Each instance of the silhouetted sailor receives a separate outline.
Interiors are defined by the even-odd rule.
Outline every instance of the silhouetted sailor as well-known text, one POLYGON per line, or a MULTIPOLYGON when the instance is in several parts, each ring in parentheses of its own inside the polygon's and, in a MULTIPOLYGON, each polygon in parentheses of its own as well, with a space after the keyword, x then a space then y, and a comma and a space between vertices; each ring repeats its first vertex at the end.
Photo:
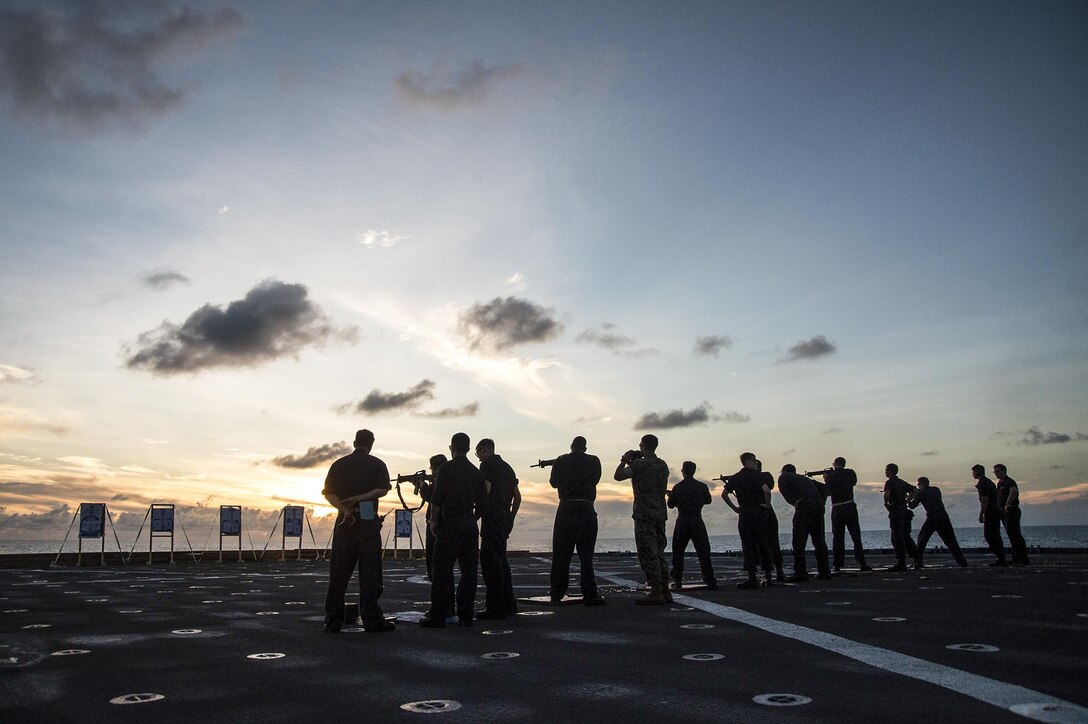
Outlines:
MULTIPOLYGON (((425 517, 425 559, 428 580, 433 582, 434 551, 435 533, 430 524, 432 510, 430 504, 434 488, 434 482, 437 478, 438 471, 448 459, 444 454, 437 454, 429 458, 430 480, 425 480, 420 483, 418 494, 426 504, 425 517)), ((450 599, 448 610, 451 614, 447 619, 447 623, 455 622, 456 618, 452 613, 456 608, 453 588, 449 587, 450 599)))
POLYGON ((482 516, 481 529, 480 567, 486 590, 485 609, 476 616, 481 619, 500 619, 517 612, 517 603, 514 595, 510 568, 507 558, 507 543, 522 499, 516 474, 510 465, 494 452, 495 444, 493 440, 486 438, 477 443, 476 454, 481 462, 480 471, 487 489, 487 504, 482 516))
POLYGON ((984 537, 991 552, 996 556, 997 560, 988 565, 993 566, 1007 566, 1004 544, 1001 534, 1001 513, 998 504, 998 497, 996 485, 985 476, 985 467, 979 463, 972 467, 972 474, 976 481, 975 487, 978 493, 980 508, 978 520, 983 526, 984 537))
POLYGON ((712 500, 709 487, 705 482, 695 479, 696 463, 686 460, 681 467, 683 477, 667 494, 667 507, 676 509, 678 513, 674 526, 672 541, 672 572, 673 588, 679 590, 682 584, 684 565, 684 555, 689 542, 693 543, 698 558, 703 579, 709 589, 717 589, 718 587, 711 560, 709 539, 706 527, 701 515, 702 506, 711 504, 712 500))
POLYGON ((959 545, 950 519, 943 503, 940 489, 931 485, 928 477, 919 477, 917 481, 917 487, 908 500, 908 507, 914 510, 920 503, 927 514, 918 534, 917 543, 918 554, 917 558, 918 567, 922 567, 926 545, 934 532, 938 534, 959 566, 964 567, 968 565, 959 545))
POLYGON ((394 624, 385 620, 378 601, 383 591, 380 532, 383 521, 377 516, 377 500, 391 489, 389 472, 385 463, 370 454, 375 438, 371 431, 364 429, 357 432, 352 453, 335 461, 329 469, 322 492, 326 500, 338 511, 331 545, 329 585, 325 606, 325 632, 336 633, 340 631, 344 615, 344 597, 353 572, 358 565, 361 616, 365 632, 378 632, 394 630, 394 624))
POLYGON ((920 568, 921 564, 918 558, 918 549, 911 535, 911 521, 914 515, 907 505, 907 499, 913 490, 913 486, 898 477, 898 465, 891 463, 886 466, 885 473, 887 477, 883 491, 885 507, 888 511, 891 540, 896 557, 897 563, 886 570, 893 571, 907 571, 906 556, 910 555, 915 562, 915 567, 920 568))
POLYGON ((726 478, 722 494, 723 500, 738 513, 738 532, 741 539, 745 570, 748 574, 748 580, 736 585, 740 589, 753 589, 761 587, 756 574, 762 564, 765 577, 764 585, 772 586, 771 556, 767 539, 766 504, 770 498, 770 491, 757 467, 756 456, 750 452, 745 452, 740 457, 742 468, 735 474, 726 478), (731 494, 737 499, 735 504, 729 499, 731 494))
POLYGON ((657 605, 673 600, 668 588, 668 566, 664 553, 667 542, 665 531, 667 512, 665 499, 669 473, 668 465, 656 455, 658 440, 656 436, 648 434, 641 438, 638 451, 629 451, 623 454, 614 474, 615 481, 631 480, 634 499, 632 517, 634 521, 635 543, 640 565, 650 587, 650 594, 636 601, 636 605, 657 605))
POLYGON ((580 588, 585 605, 601 605, 605 601, 598 593, 593 566, 593 559, 598 530, 598 521, 594 506, 597 485, 602 473, 599 457, 586 453, 587 440, 579 435, 570 444, 570 453, 559 456, 553 464, 549 482, 558 491, 559 503, 553 525, 552 558, 549 595, 553 602, 560 602, 568 591, 570 562, 576 549, 580 564, 580 588))
POLYGON ((1021 532, 1021 511, 1019 501, 1018 485, 1015 480, 1008 476, 1007 469, 1004 464, 994 464, 993 471, 998 480, 997 487, 997 503, 1005 529, 1012 551, 1012 564, 1017 565, 1029 565, 1026 542, 1021 532))
POLYGON ((831 503, 831 525, 832 531, 833 571, 840 571, 845 562, 845 534, 848 530, 853 544, 855 558, 861 571, 872 571, 871 567, 866 564, 863 547, 857 506, 854 500, 854 488, 857 483, 857 476, 854 470, 845 467, 847 461, 842 457, 836 457, 832 467, 825 475, 824 480, 831 503))
POLYGON ((466 458, 470 448, 470 438, 464 433, 457 433, 451 438, 450 450, 452 458, 439 469, 431 500, 432 514, 430 524, 436 534, 430 610, 419 622, 423 627, 444 627, 450 612, 448 608, 454 581, 453 566, 457 563, 461 575, 456 590, 456 613, 460 625, 471 626, 473 622, 479 548, 479 531, 476 521, 482 513, 487 501, 487 492, 480 471, 466 458))
POLYGON ((779 522, 773 506, 773 493, 776 483, 773 474, 763 470, 762 462, 757 459, 756 464, 769 491, 768 499, 764 507, 766 508, 765 527, 771 559, 775 568, 777 581, 785 581, 785 576, 783 569, 784 561, 780 543, 779 522))
POLYGON ((792 528, 792 544, 794 552, 794 575, 786 580, 795 583, 809 580, 805 557, 806 540, 811 538, 813 543, 818 573, 817 578, 823 580, 831 579, 825 535, 825 504, 824 496, 817 484, 812 478, 798 474, 793 464, 788 464, 783 467, 778 480, 779 490, 782 496, 794 509, 792 528))

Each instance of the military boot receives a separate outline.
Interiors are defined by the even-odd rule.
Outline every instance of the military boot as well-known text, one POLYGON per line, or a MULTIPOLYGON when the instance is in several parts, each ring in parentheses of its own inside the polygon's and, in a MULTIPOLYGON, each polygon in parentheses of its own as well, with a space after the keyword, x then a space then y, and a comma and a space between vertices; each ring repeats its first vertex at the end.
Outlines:
POLYGON ((652 584, 648 595, 635 601, 635 605, 663 605, 666 601, 663 594, 663 590, 667 592, 667 588, 662 584, 652 584))

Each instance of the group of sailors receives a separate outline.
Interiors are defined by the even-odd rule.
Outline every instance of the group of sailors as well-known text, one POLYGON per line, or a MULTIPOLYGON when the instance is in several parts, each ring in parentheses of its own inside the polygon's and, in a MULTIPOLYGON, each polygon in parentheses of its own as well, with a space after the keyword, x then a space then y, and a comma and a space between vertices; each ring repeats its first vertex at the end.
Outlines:
MULTIPOLYGON (((494 440, 482 439, 475 445, 478 467, 467 458, 472 447, 468 435, 457 432, 449 443, 450 458, 437 454, 430 459, 430 473, 414 476, 416 491, 427 504, 426 562, 431 586, 430 608, 419 622, 422 627, 471 626, 476 619, 501 619, 518 611, 505 549, 521 503, 517 475, 495 451, 494 440), (484 609, 475 611, 478 569, 486 589, 484 609), (454 586, 455 563, 460 577, 454 586)), ((744 452, 737 473, 716 477, 724 483, 721 498, 736 512, 747 579, 736 585, 740 589, 758 589, 778 582, 807 582, 806 548, 810 539, 816 559, 816 579, 826 580, 845 566, 845 535, 849 533, 859 570, 872 571, 866 563, 854 490, 858 477, 841 456, 827 469, 800 474, 792 464, 784 465, 777 479, 778 492, 794 510, 792 522, 793 575, 785 576, 776 513, 770 502, 777 482, 752 452, 744 452), (825 539, 826 501, 831 500, 832 549, 830 559, 825 539)), ((616 481, 630 480, 633 493, 632 519, 638 560, 650 590, 636 605, 659 605, 672 601, 672 591, 682 588, 685 551, 693 543, 705 587, 718 589, 702 508, 712 502, 709 485, 695 478, 696 464, 686 460, 681 467, 682 479, 669 489, 669 466, 657 456, 658 438, 649 433, 621 456, 613 476, 616 481), (676 509, 671 566, 665 556, 667 509, 676 509)), ((355 438, 355 452, 332 463, 322 493, 338 512, 330 555, 330 577, 324 630, 338 633, 344 618, 344 597, 354 569, 359 568, 360 617, 366 632, 392 631, 396 625, 385 619, 378 603, 382 590, 381 543, 377 500, 392 489, 386 464, 371 454, 374 433, 360 429, 355 438)), ((573 555, 578 554, 581 603, 593 607, 606 603, 597 588, 592 564, 598 529, 594 500, 602 472, 600 458, 588 453, 585 437, 574 437, 568 453, 538 465, 551 468, 549 481, 559 497, 553 528, 549 599, 557 604, 567 597, 573 555)), ((957 564, 967 566, 938 488, 923 476, 913 485, 899 478, 896 464, 887 464, 883 495, 896 562, 888 571, 906 571, 908 555, 915 570, 923 567, 924 548, 934 533, 939 535, 957 564), (911 534, 913 512, 920 505, 927 514, 915 542, 911 534)), ((1010 541, 1013 565, 1028 565, 1027 547, 1021 533, 1018 487, 1003 464, 993 466, 997 484, 986 477, 983 465, 973 466, 985 539, 997 559, 989 565, 1008 566, 1000 530, 1003 524, 1010 541)))

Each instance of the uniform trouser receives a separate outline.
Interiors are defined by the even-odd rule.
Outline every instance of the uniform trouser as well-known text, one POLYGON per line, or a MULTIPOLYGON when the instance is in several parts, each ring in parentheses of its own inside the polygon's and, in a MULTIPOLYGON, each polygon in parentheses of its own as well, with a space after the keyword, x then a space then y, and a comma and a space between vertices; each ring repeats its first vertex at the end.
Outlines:
POLYGON ((562 598, 569 590, 569 569, 573 555, 576 550, 580 563, 580 590, 585 601, 597 598, 598 594, 593 567, 593 558, 598 529, 598 519, 592 502, 588 500, 560 500, 553 526, 552 549, 552 561, 550 577, 550 597, 562 598))
MULTIPOLYGON (((436 536, 427 520, 425 539, 425 559, 427 570, 427 578, 433 583, 434 553, 434 547, 436 536)), ((450 592, 449 610, 454 610, 455 606, 452 586, 450 592)))
POLYGON ((927 543, 933 534, 937 533, 957 563, 962 566, 968 565, 959 545, 951 521, 946 515, 936 519, 927 516, 920 529, 917 541, 918 554, 917 558, 918 562, 922 562, 923 557, 927 543))
POLYGON ((841 568, 845 562, 845 534, 848 530, 852 540, 855 558, 860 567, 866 566, 856 503, 852 501, 832 506, 831 515, 833 546, 833 564, 835 568, 841 568))
POLYGON ((671 576, 673 580, 678 582, 682 580, 684 568, 684 555, 689 542, 693 543, 700 565, 702 575, 704 582, 709 583, 716 581, 710 555, 710 544, 705 524, 699 513, 694 514, 680 514, 675 521, 672 542, 672 567, 671 576))
POLYGON ((368 521, 356 520, 352 525, 337 525, 334 531, 330 554, 329 586, 325 606, 326 616, 339 620, 343 618, 345 593, 354 570, 358 567, 358 576, 360 599, 360 612, 364 625, 371 625, 383 621, 383 614, 378 602, 383 590, 381 555, 380 521, 368 521))
POLYGON ((777 569, 781 569, 783 565, 783 557, 779 537, 779 523, 774 508, 768 505, 765 507, 766 527, 769 551, 774 565, 777 569))
POLYGON ((634 523, 634 529, 636 549, 640 565, 649 585, 664 585, 668 580, 668 565, 664 552, 667 542, 664 520, 646 520, 635 518, 634 523))
POLYGON ((1000 514, 996 512, 985 512, 983 516, 983 529, 984 537, 991 552, 997 557, 1000 562, 1006 560, 1004 542, 1000 533, 1002 523, 1000 514))
POLYGON ((483 517, 481 526, 480 569, 486 588, 485 606, 488 611, 503 612, 512 612, 516 610, 517 604, 513 591, 511 573, 507 557, 507 543, 512 527, 512 520, 509 514, 488 513, 483 517))
POLYGON ((824 512, 823 508, 814 508, 802 506, 795 509, 793 520, 793 534, 792 543, 794 551, 794 566, 795 574, 801 576, 807 575, 805 552, 807 539, 811 538, 814 548, 818 574, 823 575, 831 575, 828 563, 828 552, 825 537, 824 512))
POLYGON ((744 567, 751 578, 755 578, 761 565, 767 578, 771 577, 772 565, 771 556, 767 539, 767 516, 766 509, 760 504, 750 506, 742 506, 738 515, 738 532, 741 539, 744 563, 744 567))
POLYGON ((891 535, 891 541, 898 564, 905 564, 907 554, 913 559, 918 560, 918 549, 911 535, 911 521, 914 514, 908 510, 900 512, 892 512, 889 516, 889 523, 891 535))
POLYGON ((1012 551, 1012 558, 1013 562, 1022 563, 1028 563, 1028 559, 1026 542, 1020 530, 1021 511, 1019 506, 1007 509, 1002 518, 1012 551))
POLYGON ((454 584, 453 567, 456 561, 460 572, 460 579, 456 587, 456 615, 463 619, 472 619, 477 585, 477 571, 479 552, 479 532, 475 519, 471 515, 458 518, 441 520, 437 531, 434 551, 435 557, 432 582, 430 617, 444 619, 455 612, 448 609, 453 595, 454 584))

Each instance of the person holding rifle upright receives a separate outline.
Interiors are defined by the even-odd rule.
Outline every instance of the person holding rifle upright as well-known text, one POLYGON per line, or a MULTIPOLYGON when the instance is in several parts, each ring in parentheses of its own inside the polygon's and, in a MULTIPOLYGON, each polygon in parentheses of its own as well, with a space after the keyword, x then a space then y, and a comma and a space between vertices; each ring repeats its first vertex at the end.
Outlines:
POLYGON ((559 502, 553 525, 552 548, 549 594, 552 603, 560 603, 567 593, 569 586, 569 570, 574 551, 578 554, 580 566, 580 587, 583 603, 588 606, 598 606, 605 603, 605 599, 599 595, 594 574, 593 559, 598 530, 598 521, 594 506, 597 485, 602 475, 600 460, 597 456, 587 454, 587 441, 583 436, 576 436, 570 446, 570 452, 550 461, 539 461, 538 467, 553 465, 549 480, 550 485, 557 490, 559 502))
POLYGON ((913 491, 913 486, 898 477, 898 465, 889 462, 885 471, 887 478, 884 488, 884 504, 888 511, 891 540, 897 561, 895 565, 887 569, 888 571, 899 572, 907 571, 906 556, 910 555, 915 562, 913 568, 921 568, 922 564, 918 556, 918 549, 911 535, 911 521, 914 515, 907 505, 907 498, 913 491))
POLYGON ((805 558, 805 550, 808 538, 812 539, 817 563, 818 579, 827 580, 831 579, 825 535, 825 499, 813 478, 797 474, 795 466, 787 463, 782 469, 778 482, 780 491, 784 499, 795 509, 792 526, 793 535, 792 542, 794 553, 794 575, 786 580, 792 583, 809 581, 805 558))
POLYGON ((996 556, 996 560, 990 563, 989 566, 1003 567, 1008 565, 1001 530, 1001 516, 997 488, 993 482, 985 476, 985 467, 979 463, 972 467, 972 475, 976 481, 975 485, 980 504, 980 509, 978 520, 983 526, 984 538, 992 553, 996 556))

